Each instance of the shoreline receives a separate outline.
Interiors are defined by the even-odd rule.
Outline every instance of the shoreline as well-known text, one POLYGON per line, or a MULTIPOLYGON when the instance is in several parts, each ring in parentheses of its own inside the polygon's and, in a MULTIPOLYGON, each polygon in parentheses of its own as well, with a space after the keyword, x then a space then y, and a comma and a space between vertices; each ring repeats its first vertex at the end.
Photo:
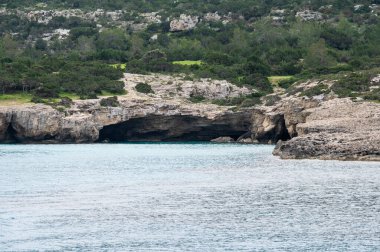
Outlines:
POLYGON ((71 145, 75 146, 92 145, 146 145, 214 145, 216 146, 221 145, 230 146, 228 145, 243 146, 263 146, 272 147, 273 149, 272 155, 277 158, 284 161, 291 161, 297 160, 301 161, 304 160, 327 161, 353 162, 366 162, 373 163, 380 162, 380 160, 362 159, 359 157, 354 158, 346 157, 326 157, 328 156, 321 157, 317 157, 297 158, 283 158, 273 153, 276 151, 276 145, 271 144, 249 143, 241 143, 237 142, 231 143, 217 143, 209 141, 192 141, 162 142, 149 142, 143 141, 139 142, 133 141, 135 142, 116 142, 102 143, 98 142, 90 143, 47 143, 41 142, 19 143, 0 143, 0 146, 48 146, 56 146, 63 145, 61 146, 71 145))

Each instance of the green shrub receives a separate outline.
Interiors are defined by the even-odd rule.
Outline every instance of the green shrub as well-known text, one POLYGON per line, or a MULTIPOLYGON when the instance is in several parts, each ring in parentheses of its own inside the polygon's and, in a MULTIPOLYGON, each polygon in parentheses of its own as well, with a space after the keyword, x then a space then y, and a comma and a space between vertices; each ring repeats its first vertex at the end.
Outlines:
POLYGON ((188 81, 193 81, 194 80, 193 77, 192 77, 188 75, 186 75, 183 79, 183 80, 188 81))
POLYGON ((260 96, 252 95, 247 95, 249 96, 232 97, 234 98, 221 99, 213 100, 212 103, 221 106, 233 106, 250 107, 256 105, 261 104, 261 101, 260 96))
POLYGON ((266 106, 272 106, 276 104, 276 102, 280 101, 281 99, 281 97, 277 95, 272 95, 264 97, 264 101, 266 106))
POLYGON ((31 100, 31 102, 36 103, 45 103, 45 102, 42 98, 37 96, 33 96, 31 100))
POLYGON ((62 113, 65 112, 65 107, 59 106, 55 107, 55 108, 57 111, 62 113))
POLYGON ((201 95, 191 95, 189 99, 191 102, 195 103, 199 103, 205 100, 205 97, 201 95))
POLYGON ((329 93, 329 87, 327 85, 323 84, 318 84, 318 85, 309 89, 304 91, 301 95, 311 97, 323 94, 329 93))
POLYGON ((97 94, 93 91, 90 92, 85 94, 86 93, 82 93, 80 94, 80 98, 81 100, 90 99, 98 99, 97 94))
POLYGON ((57 89, 55 87, 41 86, 34 91, 34 95, 37 97, 44 98, 57 98, 59 97, 57 89))
POLYGON ((112 96, 114 97, 110 97, 101 99, 100 104, 101 106, 106 107, 118 107, 120 104, 118 100, 117 96, 112 96))
POLYGON ((253 87, 264 93, 269 93, 273 92, 273 88, 272 85, 268 79, 268 78, 260 74, 252 74, 248 76, 247 75, 244 79, 243 77, 243 83, 245 84, 253 87))
POLYGON ((297 80, 296 78, 288 78, 290 79, 286 79, 279 81, 278 86, 279 84, 279 87, 286 89, 287 89, 294 84, 297 80))
POLYGON ((241 103, 241 107, 252 107, 256 105, 261 104, 261 101, 259 97, 253 97, 255 98, 250 98, 246 99, 241 103))
POLYGON ((380 88, 374 90, 373 91, 368 93, 363 96, 364 99, 367 100, 377 101, 380 102, 380 88))
POLYGON ((73 101, 71 98, 67 97, 62 97, 60 103, 59 101, 59 105, 60 105, 64 107, 70 107, 72 105, 73 101))
POLYGON ((150 85, 146 83, 138 83, 135 88, 136 90, 137 91, 141 93, 147 94, 151 93, 155 93, 154 92, 152 88, 151 85, 150 85))
POLYGON ((348 75, 340 79, 340 80, 333 84, 332 89, 339 97, 354 97, 358 96, 358 94, 369 91, 370 81, 371 77, 369 74, 363 73, 352 73, 348 75))
POLYGON ((353 67, 351 65, 347 64, 339 64, 335 66, 329 68, 328 71, 330 73, 335 73, 344 72, 353 71, 353 67))

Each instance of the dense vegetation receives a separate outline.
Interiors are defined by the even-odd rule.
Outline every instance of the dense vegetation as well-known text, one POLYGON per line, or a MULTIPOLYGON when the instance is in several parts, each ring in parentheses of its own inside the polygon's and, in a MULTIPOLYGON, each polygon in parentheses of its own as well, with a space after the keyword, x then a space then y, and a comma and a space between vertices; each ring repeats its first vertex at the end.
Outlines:
MULTIPOLYGON (((3 6, 9 9, 26 7, 59 9, 78 8, 85 10, 94 10, 101 8, 111 10, 125 9, 132 12, 124 16, 125 21, 140 19, 136 13, 159 11, 162 22, 148 25, 147 29, 132 31, 125 27, 116 27, 105 19, 97 23, 79 18, 54 17, 49 23, 43 24, 12 14, 0 14, 0 91, 4 94, 19 92, 29 93, 42 98, 56 97, 65 93, 77 94, 82 98, 94 98, 103 91, 115 94, 123 92, 123 84, 118 81, 122 76, 123 69, 114 64, 126 64, 126 71, 142 73, 153 72, 184 72, 193 77, 208 77, 228 80, 239 85, 248 85, 254 87, 264 93, 271 93, 272 87, 267 77, 274 75, 295 76, 279 84, 288 88, 295 80, 329 74, 374 69, 380 66, 380 21, 370 4, 380 4, 379 0, 365 1, 326 0, 295 0, 291 1, 275 0, 270 1, 254 0, 221 0, 193 1, 186 0, 174 1, 160 0, 154 1, 126 0, 62 0, 48 1, 26 0, 5 0, 3 6), (176 17, 183 13, 200 16, 206 13, 216 11, 221 15, 230 15, 231 21, 225 24, 220 21, 200 22, 195 29, 176 33, 170 32, 168 19, 176 17), (303 21, 295 17, 295 11, 305 9, 318 10, 325 16, 323 21, 303 21), (63 40, 55 36, 50 40, 43 39, 45 34, 59 28, 70 30, 69 36, 63 40), (280 22, 275 22, 271 16, 272 10, 285 9, 287 13, 280 22), (47 6, 40 4, 48 2, 47 6), (353 7, 362 4, 360 8, 353 7)), ((354 80, 360 80, 350 86, 344 81, 339 82, 331 89, 341 96, 352 96, 353 92, 362 91, 360 76, 355 76, 354 80)), ((366 99, 379 99, 374 92, 366 94, 366 99)), ((144 87, 144 92, 151 92, 144 87)))

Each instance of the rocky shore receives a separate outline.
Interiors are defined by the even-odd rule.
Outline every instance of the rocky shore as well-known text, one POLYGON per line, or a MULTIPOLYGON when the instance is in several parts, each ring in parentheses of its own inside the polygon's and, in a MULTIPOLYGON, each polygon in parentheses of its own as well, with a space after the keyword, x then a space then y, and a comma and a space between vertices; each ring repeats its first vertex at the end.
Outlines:
POLYGON ((209 99, 218 99, 246 95, 255 91, 237 87, 228 82, 211 80, 185 81, 180 76, 174 77, 159 75, 125 75, 125 88, 128 93, 117 98, 117 104, 104 104, 101 99, 73 101, 63 107, 55 107, 39 104, 34 104, 6 107, 0 107, 0 143, 82 143, 136 141, 202 141, 277 144, 273 154, 285 159, 322 159, 380 161, 380 104, 326 96, 315 97, 283 96, 272 105, 243 108, 220 106, 206 102, 196 103, 189 101, 192 95, 201 95, 209 99), (136 91, 135 86, 142 82, 150 84, 154 93, 144 94, 136 91))
POLYGON ((188 104, 177 101, 148 100, 132 98, 119 97, 119 107, 102 107, 99 100, 77 101, 69 108, 62 112, 46 105, 32 105, 0 108, 0 142, 33 143, 37 142, 44 143, 88 143, 102 141, 156 141, 189 140, 207 141, 225 134, 237 137, 249 131, 250 126, 248 110, 236 112, 226 108, 208 104, 188 104))
POLYGON ((313 108, 304 110, 303 113, 307 115, 304 120, 297 124, 297 137, 285 142, 281 141, 277 143, 274 153, 284 159, 299 159, 354 160, 380 161, 380 104, 365 102, 353 102, 349 99, 334 99, 322 103, 320 106, 313 108))
POLYGON ((125 87, 127 94, 117 98, 117 104, 103 104, 101 99, 72 101, 64 106, 53 107, 48 105, 35 104, 5 107, 0 107, 0 142, 33 143, 78 143, 136 141, 177 141, 181 140, 208 141, 226 135, 230 136, 236 139, 250 131, 250 110, 237 110, 232 107, 219 106, 208 103, 193 103, 188 99, 195 95, 201 95, 207 98, 221 98, 232 97, 251 93, 252 90, 237 87, 225 81, 210 81, 206 80, 192 81, 185 81, 180 76, 176 77, 157 75, 137 75, 125 74, 125 87), (145 94, 137 92, 135 86, 141 82, 150 84, 154 93, 145 94))

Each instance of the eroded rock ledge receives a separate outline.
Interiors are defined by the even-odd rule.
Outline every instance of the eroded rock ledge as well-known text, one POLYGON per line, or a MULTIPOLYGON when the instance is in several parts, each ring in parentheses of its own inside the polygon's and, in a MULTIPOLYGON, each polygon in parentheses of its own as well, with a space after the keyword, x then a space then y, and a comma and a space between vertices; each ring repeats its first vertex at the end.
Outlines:
POLYGON ((349 99, 340 99, 336 98, 323 100, 319 99, 297 98, 292 97, 282 102, 273 107, 263 107, 257 110, 253 115, 253 122, 252 131, 253 137, 258 139, 260 142, 277 143, 276 147, 273 154, 279 156, 283 159, 313 159, 336 160, 347 160, 380 161, 380 104, 367 102, 354 102, 349 99), (288 141, 282 141, 281 136, 287 131, 291 139, 288 141))
POLYGON ((102 141, 120 142, 125 141, 208 141, 221 136, 229 136, 236 139, 250 130, 250 114, 249 110, 233 111, 229 108, 208 104, 192 104, 177 100, 168 100, 164 102, 162 99, 125 98, 119 97, 120 107, 102 107, 98 100, 77 101, 72 107, 63 112, 44 105, 35 105, 4 108, 0 108, 0 142, 7 142, 30 143, 34 142, 49 143, 88 143, 102 141))
POLYGON ((253 143, 277 144, 273 153, 284 159, 324 159, 380 161, 380 104, 360 101, 353 102, 349 99, 339 99, 332 95, 309 98, 296 95, 283 95, 271 106, 259 106, 243 109, 222 106, 206 103, 193 103, 188 100, 194 94, 201 95, 210 99, 242 96, 255 91, 237 87, 228 82, 204 80, 189 82, 177 77, 171 77, 160 75, 125 75, 125 89, 129 91, 127 95, 118 97, 117 107, 102 107, 99 99, 73 102, 65 110, 58 110, 46 105, 28 105, 0 108, 0 143, 80 143, 142 141, 201 141, 253 143), (149 83, 155 92, 151 94, 143 94, 136 92, 135 87, 140 82, 149 83))

